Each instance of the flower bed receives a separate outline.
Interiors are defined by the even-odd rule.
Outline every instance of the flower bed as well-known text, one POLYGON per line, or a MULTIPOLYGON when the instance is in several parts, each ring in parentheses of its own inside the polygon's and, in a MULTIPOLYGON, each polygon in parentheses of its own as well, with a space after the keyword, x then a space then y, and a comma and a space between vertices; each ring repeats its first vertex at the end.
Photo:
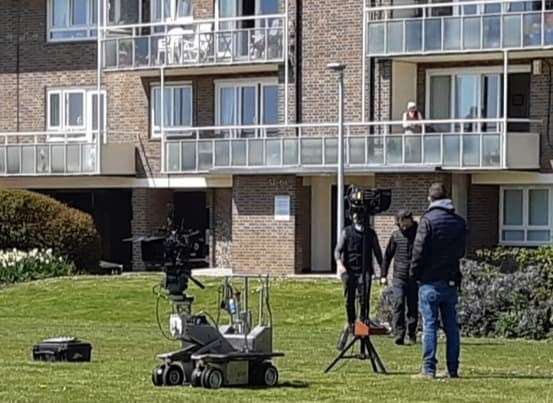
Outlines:
POLYGON ((51 249, 42 250, 36 249, 28 251, 21 251, 13 248, 12 250, 0 251, 0 284, 7 284, 68 275, 74 272, 74 266, 63 258, 54 255, 51 249))

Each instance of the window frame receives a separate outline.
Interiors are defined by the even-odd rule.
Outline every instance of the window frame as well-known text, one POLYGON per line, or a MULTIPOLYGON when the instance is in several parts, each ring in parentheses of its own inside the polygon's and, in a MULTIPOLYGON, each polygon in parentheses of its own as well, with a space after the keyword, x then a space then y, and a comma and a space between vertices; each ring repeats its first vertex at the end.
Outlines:
MULTIPOLYGON (((98 93, 97 88, 83 87, 70 87, 66 88, 49 88, 46 92, 46 130, 48 133, 48 141, 79 142, 84 141, 91 142, 93 133, 98 130, 93 130, 93 96, 98 93), (83 94, 83 125, 77 126, 71 126, 67 124, 68 114, 68 94, 83 94), (51 125, 51 95, 58 95, 60 100, 59 113, 59 125, 55 126, 51 125), (73 134, 83 134, 81 136, 73 134)), ((107 125, 107 108, 108 102, 107 95, 107 91, 102 89, 100 92, 101 99, 103 103, 103 125, 102 130, 104 133, 104 141, 107 125)))
MULTIPOLYGON (((235 94, 234 115, 234 119, 233 126, 248 126, 241 123, 242 117, 242 93, 241 89, 247 87, 255 87, 256 95, 255 93, 256 105, 255 107, 256 113, 255 125, 266 125, 263 121, 265 113, 264 108, 264 87, 276 87, 278 96, 277 99, 277 116, 280 121, 280 114, 279 109, 281 85, 276 77, 268 77, 266 78, 238 79, 231 79, 215 80, 215 126, 221 126, 221 110, 220 106, 221 96, 221 90, 224 88, 232 88, 235 94)), ((255 134, 256 139, 261 137, 261 131, 256 129, 255 134)))
MULTIPOLYGON (((185 130, 194 127, 194 103, 195 105, 194 92, 192 82, 188 81, 184 81, 180 82, 164 83, 164 91, 169 90, 173 91, 176 88, 189 88, 191 100, 190 107, 190 126, 169 126, 173 129, 181 129, 185 130)), ((150 138, 157 140, 161 139, 161 126, 156 126, 155 121, 155 89, 160 89, 160 99, 162 103, 164 101, 161 98, 161 84, 158 82, 150 84, 150 138)), ((171 103, 173 109, 171 118, 174 122, 174 102, 171 103)), ((162 125, 165 129, 168 126, 162 125)), ((159 118, 163 119, 163 115, 159 118)), ((164 120, 160 120, 161 124, 164 120)), ((174 97, 171 98, 174 101, 174 97)), ((161 107, 160 112, 161 114, 161 107)))
MULTIPOLYGON (((76 25, 72 25, 71 22, 74 0, 64 0, 67 10, 67 15, 64 27, 63 28, 55 27, 53 23, 54 11, 53 2, 56 0, 47 0, 47 8, 46 17, 47 27, 46 38, 48 43, 82 42, 91 42, 97 40, 97 34, 98 22, 94 22, 92 21, 94 13, 92 9, 93 7, 93 0, 87 0, 86 16, 87 24, 76 25), (74 32, 77 31, 85 31, 87 32, 86 36, 73 37, 53 38, 51 33, 58 32, 74 32)), ((100 2, 104 0, 96 0, 100 2)))
POLYGON ((553 187, 544 185, 526 185, 522 186, 500 186, 499 209, 499 232, 498 237, 500 245, 511 246, 536 246, 549 245, 553 243, 553 202, 552 198, 553 194, 553 187), (529 225, 530 198, 529 195, 531 190, 547 190, 548 198, 548 225, 529 225), (505 199, 504 195, 506 190, 517 190, 522 191, 522 225, 504 225, 504 205, 505 199), (549 231, 549 241, 528 241, 528 231, 545 231, 549 231), (503 231, 524 231, 524 240, 520 241, 510 241, 504 240, 503 231))
MULTIPOLYGON (((484 75, 500 74, 500 78, 501 90, 498 94, 498 103, 500 103, 498 110, 502 115, 503 110, 503 106, 500 100, 503 93, 503 80, 502 76, 503 70, 503 66, 498 65, 496 66, 483 66, 452 68, 445 68, 427 69, 425 73, 425 103, 425 116, 430 116, 431 100, 431 77, 436 76, 449 76, 450 82, 449 119, 455 119, 456 112, 457 90, 457 78, 461 76, 472 75, 476 75, 479 77, 478 92, 477 96, 479 107, 478 114, 481 115, 482 111, 482 83, 484 75)), ((531 73, 531 66, 526 64, 521 65, 513 65, 508 67, 508 74, 521 73, 531 73)), ((475 124, 476 128, 472 133, 477 133, 482 131, 481 124, 475 124)), ((459 129, 454 131, 461 133, 465 132, 463 124, 459 129)), ((454 129, 453 124, 451 124, 451 130, 454 129)))

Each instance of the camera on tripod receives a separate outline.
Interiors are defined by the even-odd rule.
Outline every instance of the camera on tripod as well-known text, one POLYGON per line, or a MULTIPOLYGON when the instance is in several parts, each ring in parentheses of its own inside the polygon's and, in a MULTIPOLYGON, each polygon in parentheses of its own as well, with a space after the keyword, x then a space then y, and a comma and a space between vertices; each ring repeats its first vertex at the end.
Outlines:
POLYGON ((391 204, 392 194, 391 189, 365 189, 352 185, 348 189, 345 196, 346 208, 350 217, 356 214, 361 217, 371 216, 388 210, 391 204))

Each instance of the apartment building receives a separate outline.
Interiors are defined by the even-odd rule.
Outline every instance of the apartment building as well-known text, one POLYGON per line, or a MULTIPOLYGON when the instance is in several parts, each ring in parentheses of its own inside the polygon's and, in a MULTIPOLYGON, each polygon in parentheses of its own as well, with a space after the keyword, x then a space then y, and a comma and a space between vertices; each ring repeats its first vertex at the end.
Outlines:
POLYGON ((178 221, 204 235, 205 243, 198 252, 206 265, 243 272, 300 273, 333 271, 332 249, 336 239, 336 185, 338 97, 337 77, 326 64, 344 62, 346 183, 393 189, 392 209, 376 218, 374 224, 383 244, 393 228, 393 213, 407 207, 420 216, 427 206, 426 193, 430 183, 440 180, 448 185, 459 213, 466 217, 471 228, 470 249, 499 244, 534 246, 551 242, 553 185, 550 125, 553 28, 553 3, 546 1, 463 1, 432 3, 307 0, 3 0, 0 5, 0 185, 42 191, 92 214, 103 237, 105 259, 125 263, 134 270, 144 269, 139 245, 123 244, 122 238, 150 234, 161 227, 172 204, 178 221), (416 102, 423 117, 414 130, 404 130, 402 119, 408 101, 416 102))

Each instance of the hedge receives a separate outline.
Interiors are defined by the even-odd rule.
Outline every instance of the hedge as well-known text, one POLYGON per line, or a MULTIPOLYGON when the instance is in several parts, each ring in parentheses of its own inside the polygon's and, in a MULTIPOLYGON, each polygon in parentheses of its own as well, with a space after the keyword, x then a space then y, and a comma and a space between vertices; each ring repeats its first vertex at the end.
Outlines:
POLYGON ((23 251, 52 249, 54 255, 63 257, 74 264, 78 271, 96 271, 101 255, 101 240, 90 215, 69 207, 49 197, 28 191, 0 189, 0 250, 8 250, 15 249, 23 251))
MULTIPOLYGON (((503 247, 477 251, 472 259, 463 259, 461 268, 463 279, 458 307, 461 330, 464 336, 523 338, 538 340, 553 336, 553 247, 545 247, 533 249, 503 247)), ((391 323, 393 297, 391 286, 382 291, 378 308, 378 315, 380 320, 391 323)))

